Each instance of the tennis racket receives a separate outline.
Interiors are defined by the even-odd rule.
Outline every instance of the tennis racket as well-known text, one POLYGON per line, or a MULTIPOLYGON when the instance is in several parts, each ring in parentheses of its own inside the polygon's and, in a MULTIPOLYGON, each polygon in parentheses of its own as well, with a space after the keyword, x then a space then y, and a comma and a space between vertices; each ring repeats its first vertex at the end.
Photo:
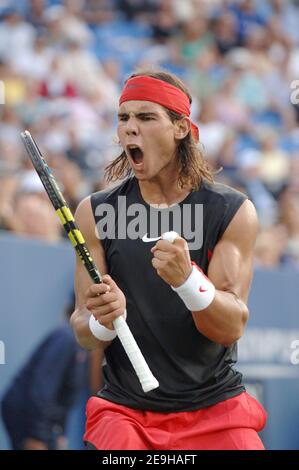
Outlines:
MULTIPOLYGON (((34 167, 63 226, 72 244, 80 258, 93 282, 98 284, 102 282, 102 277, 90 254, 82 234, 75 222, 73 215, 66 202, 57 184, 55 179, 43 157, 37 145, 29 132, 25 131, 21 135, 22 140, 29 155, 34 167)), ((112 322, 116 332, 136 373, 138 377, 144 392, 148 392, 158 387, 159 383, 153 375, 140 350, 126 322, 123 317, 119 317, 112 322)))

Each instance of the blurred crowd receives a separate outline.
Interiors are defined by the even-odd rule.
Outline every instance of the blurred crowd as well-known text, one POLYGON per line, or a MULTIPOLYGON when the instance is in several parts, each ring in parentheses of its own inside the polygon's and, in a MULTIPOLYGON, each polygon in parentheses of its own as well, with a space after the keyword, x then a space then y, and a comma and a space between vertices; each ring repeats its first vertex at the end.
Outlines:
POLYGON ((49 166, 53 169, 68 202, 73 210, 84 196, 105 187, 104 167, 121 152, 116 137, 116 126, 118 98, 124 80, 137 68, 163 68, 179 75, 188 85, 193 95, 192 118, 199 124, 201 145, 206 158, 217 173, 216 180, 233 186, 247 193, 256 206, 261 224, 256 247, 255 265, 268 268, 286 265, 299 266, 299 77, 299 0, 54 0, 0 0, 0 229, 54 242, 63 236, 59 222, 20 142, 20 132, 29 129, 45 155, 49 166))

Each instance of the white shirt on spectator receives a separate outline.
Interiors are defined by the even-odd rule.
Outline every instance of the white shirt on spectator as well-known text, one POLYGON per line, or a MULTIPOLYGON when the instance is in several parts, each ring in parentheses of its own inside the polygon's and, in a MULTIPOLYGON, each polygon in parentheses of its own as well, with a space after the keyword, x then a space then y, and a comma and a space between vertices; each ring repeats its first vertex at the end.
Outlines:
POLYGON ((32 50, 32 46, 36 35, 35 29, 29 24, 25 22, 21 21, 13 26, 4 21, 3 23, 0 23, 0 57, 6 61, 10 61, 12 55, 15 57, 25 54, 32 50))

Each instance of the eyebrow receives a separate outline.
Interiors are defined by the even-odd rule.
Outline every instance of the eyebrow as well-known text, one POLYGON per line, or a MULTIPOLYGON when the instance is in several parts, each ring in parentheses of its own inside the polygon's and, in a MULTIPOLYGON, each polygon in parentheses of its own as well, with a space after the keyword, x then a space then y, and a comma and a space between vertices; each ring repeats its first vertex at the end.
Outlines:
MULTIPOLYGON (((149 112, 142 112, 132 113, 137 117, 142 117, 157 116, 157 113, 148 111, 149 112)), ((118 117, 121 118, 121 117, 125 117, 129 116, 130 113, 126 112, 121 112, 123 113, 118 113, 118 117)))

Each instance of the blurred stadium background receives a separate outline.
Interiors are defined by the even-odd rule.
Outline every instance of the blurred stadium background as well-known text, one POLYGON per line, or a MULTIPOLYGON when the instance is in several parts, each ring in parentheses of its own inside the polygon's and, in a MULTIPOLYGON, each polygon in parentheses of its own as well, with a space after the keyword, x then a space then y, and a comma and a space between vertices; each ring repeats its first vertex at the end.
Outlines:
MULTIPOLYGON (((299 354, 295 353, 299 346, 298 290, 299 280, 299 106, 299 1, 276 0, 56 0, 0 0, 0 277, 0 398, 11 379, 39 341, 61 321, 61 313, 69 298, 73 280, 73 254, 65 239, 56 216, 24 152, 19 133, 28 128, 37 141, 60 182, 67 200, 73 210, 84 196, 105 187, 103 168, 119 151, 115 132, 118 95, 124 80, 136 67, 162 67, 179 75, 189 86, 194 98, 192 109, 193 119, 199 124, 201 142, 210 165, 216 169, 223 167, 216 179, 248 193, 257 208, 260 226, 255 255, 255 274, 250 300, 251 318, 239 348, 239 368, 243 373, 250 392, 257 395, 269 413, 268 424, 262 435, 267 449, 299 449, 299 354)), ((69 448, 80 448, 84 417, 83 405, 88 393, 86 389, 70 417, 69 448)), ((0 449, 8 448, 8 443, 0 422, 0 449)))

